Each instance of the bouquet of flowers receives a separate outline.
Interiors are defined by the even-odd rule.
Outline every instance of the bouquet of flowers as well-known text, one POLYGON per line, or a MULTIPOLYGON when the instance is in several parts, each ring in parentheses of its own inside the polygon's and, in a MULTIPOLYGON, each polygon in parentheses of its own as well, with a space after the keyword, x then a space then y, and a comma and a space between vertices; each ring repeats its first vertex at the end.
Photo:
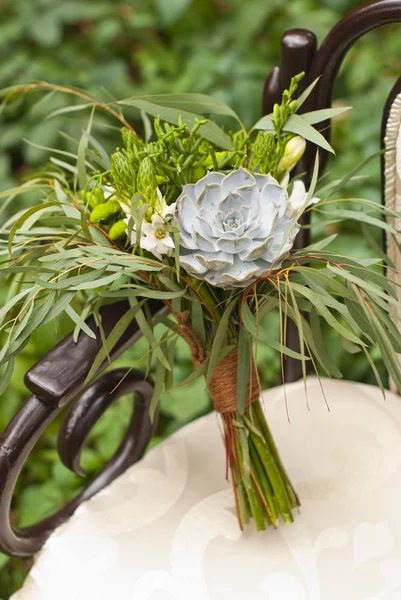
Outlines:
POLYGON ((130 308, 106 339, 87 379, 92 380, 131 321, 136 320, 156 360, 154 393, 150 412, 154 415, 161 394, 173 386, 174 352, 178 335, 186 339, 195 369, 185 384, 203 376, 217 412, 221 414, 228 475, 232 482, 240 527, 254 519, 257 529, 293 520, 293 510, 300 504, 279 456, 260 403, 260 385, 254 357, 259 339, 282 354, 300 360, 305 376, 308 364, 318 373, 342 377, 323 343, 322 325, 327 323, 342 339, 348 352, 364 351, 381 388, 385 390, 369 350, 377 345, 392 378, 401 390, 401 380, 394 354, 401 351, 401 336, 394 322, 398 303, 395 290, 379 266, 383 259, 358 259, 339 255, 327 249, 335 235, 295 251, 293 247, 305 211, 321 215, 326 223, 353 218, 396 234, 395 229, 383 219, 396 214, 369 200, 331 199, 340 185, 337 181, 320 188, 319 199, 314 196, 318 175, 318 158, 308 191, 299 175, 291 177, 309 142, 330 152, 329 143, 313 126, 348 109, 336 108, 301 114, 297 113, 316 82, 298 98, 294 98, 302 74, 294 78, 273 111, 247 132, 235 112, 219 100, 201 94, 150 96, 105 105, 78 91, 42 83, 3 90, 6 101, 25 91, 40 89, 73 94, 84 102, 66 110, 91 110, 89 121, 74 153, 64 153, 63 161, 53 155, 48 169, 0 195, 8 205, 17 195, 39 189, 42 201, 13 215, 0 230, 0 278, 9 281, 10 295, 0 311, 0 345, 1 395, 11 378, 14 356, 24 347, 34 329, 66 312, 75 325, 75 339, 80 335, 94 336, 85 319, 93 314, 101 331, 100 306, 128 298, 130 308), (91 133, 95 110, 107 110, 123 124, 121 146, 110 156, 91 133), (123 105, 140 109, 144 123, 145 139, 138 136, 121 112, 123 105), (272 310, 278 313, 281 335, 278 341, 261 326, 262 317, 272 310), (155 318, 146 305, 150 297, 168 309, 155 317, 165 327, 161 339, 155 335, 155 318), (287 320, 294 322, 299 336, 299 352, 286 346, 287 320), (209 118, 213 114, 233 118, 237 127, 229 132, 209 118))

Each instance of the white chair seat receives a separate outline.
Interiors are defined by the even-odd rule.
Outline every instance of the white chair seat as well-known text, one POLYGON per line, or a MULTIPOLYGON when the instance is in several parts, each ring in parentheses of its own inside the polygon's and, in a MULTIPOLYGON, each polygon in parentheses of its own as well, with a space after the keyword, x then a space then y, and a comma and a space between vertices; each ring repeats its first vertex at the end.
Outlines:
POLYGON ((240 533, 235 514, 232 487, 224 480, 225 460, 219 425, 214 413, 187 426, 154 449, 107 488, 80 507, 69 521, 52 535, 38 556, 23 588, 13 596, 15 600, 198 600, 401 600, 401 399, 389 391, 385 401, 377 387, 324 379, 322 383, 331 412, 327 410, 318 379, 310 377, 307 384, 310 411, 307 409, 303 381, 285 386, 291 423, 287 421, 283 386, 263 393, 266 414, 283 459, 302 502, 294 524, 261 532, 255 532, 252 524, 240 533))

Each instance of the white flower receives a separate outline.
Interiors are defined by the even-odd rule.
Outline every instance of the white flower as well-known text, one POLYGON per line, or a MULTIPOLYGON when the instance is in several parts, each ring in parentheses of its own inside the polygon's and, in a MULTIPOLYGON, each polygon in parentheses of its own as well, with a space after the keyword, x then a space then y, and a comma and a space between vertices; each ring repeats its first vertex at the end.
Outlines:
MULTIPOLYGON (((302 208, 304 209, 306 208, 305 204, 307 196, 307 192, 304 183, 300 180, 296 180, 293 184, 293 189, 289 199, 290 204, 293 210, 294 215, 298 213, 302 208)), ((319 202, 319 198, 311 198, 306 206, 319 202)))
MULTIPOLYGON (((173 204, 164 208, 162 215, 153 214, 151 223, 144 220, 142 224, 141 232, 140 247, 148 251, 161 260, 163 255, 172 256, 175 248, 174 242, 171 233, 166 229, 175 214, 175 204, 173 204)), ((134 227, 131 238, 132 243, 136 243, 136 232, 134 227)))

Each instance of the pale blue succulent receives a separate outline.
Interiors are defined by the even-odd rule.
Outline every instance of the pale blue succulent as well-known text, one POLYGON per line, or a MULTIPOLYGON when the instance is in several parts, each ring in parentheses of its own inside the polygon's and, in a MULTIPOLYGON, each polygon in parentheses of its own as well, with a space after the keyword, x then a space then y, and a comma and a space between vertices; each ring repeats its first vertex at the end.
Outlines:
POLYGON ((299 228, 296 221, 298 209, 306 198, 305 187, 298 181, 290 198, 285 187, 280 185, 271 175, 252 174, 245 169, 241 168, 226 175, 216 172, 210 172, 196 183, 185 185, 177 203, 177 215, 180 228, 180 263, 188 273, 199 279, 204 279, 212 285, 226 288, 246 286, 273 270, 278 269, 292 247, 299 228))

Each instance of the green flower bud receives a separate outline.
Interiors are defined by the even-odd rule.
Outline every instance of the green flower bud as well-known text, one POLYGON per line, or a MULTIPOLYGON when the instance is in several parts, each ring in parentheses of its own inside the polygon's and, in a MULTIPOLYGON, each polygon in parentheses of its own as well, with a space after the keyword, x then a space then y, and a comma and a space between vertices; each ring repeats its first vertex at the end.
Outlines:
POLYGON ((259 131, 254 143, 253 148, 251 168, 254 169, 258 166, 259 168, 259 172, 265 174, 270 172, 275 160, 276 149, 275 136, 269 132, 259 131))
POLYGON ((273 109, 273 116, 276 121, 280 120, 280 109, 279 104, 275 103, 273 109))
POLYGON ((121 207, 119 202, 115 200, 110 200, 106 202, 98 205, 93 209, 93 210, 90 216, 90 221, 95 224, 108 221, 112 217, 120 213, 121 211, 121 207))
POLYGON ((116 152, 111 157, 113 183, 116 190, 119 195, 126 198, 131 199, 136 190, 136 184, 135 171, 126 155, 122 152, 116 152))
POLYGON ((119 220, 115 223, 114 223, 110 229, 109 234, 109 238, 113 241, 119 240, 125 237, 126 235, 127 225, 125 221, 123 220, 119 220))
POLYGON ((304 153, 306 148, 306 143, 305 139, 299 136, 295 136, 286 145, 281 165, 282 169, 286 170, 292 167, 300 160, 304 153))
POLYGON ((152 159, 146 156, 142 161, 139 168, 137 175, 137 187, 138 191, 142 193, 146 198, 151 198, 154 196, 157 186, 157 179, 156 168, 152 159))
POLYGON ((85 201, 89 204, 90 208, 93 209, 98 205, 103 203, 105 200, 104 194, 103 190, 99 187, 97 187, 92 190, 87 192, 85 197, 85 201))

